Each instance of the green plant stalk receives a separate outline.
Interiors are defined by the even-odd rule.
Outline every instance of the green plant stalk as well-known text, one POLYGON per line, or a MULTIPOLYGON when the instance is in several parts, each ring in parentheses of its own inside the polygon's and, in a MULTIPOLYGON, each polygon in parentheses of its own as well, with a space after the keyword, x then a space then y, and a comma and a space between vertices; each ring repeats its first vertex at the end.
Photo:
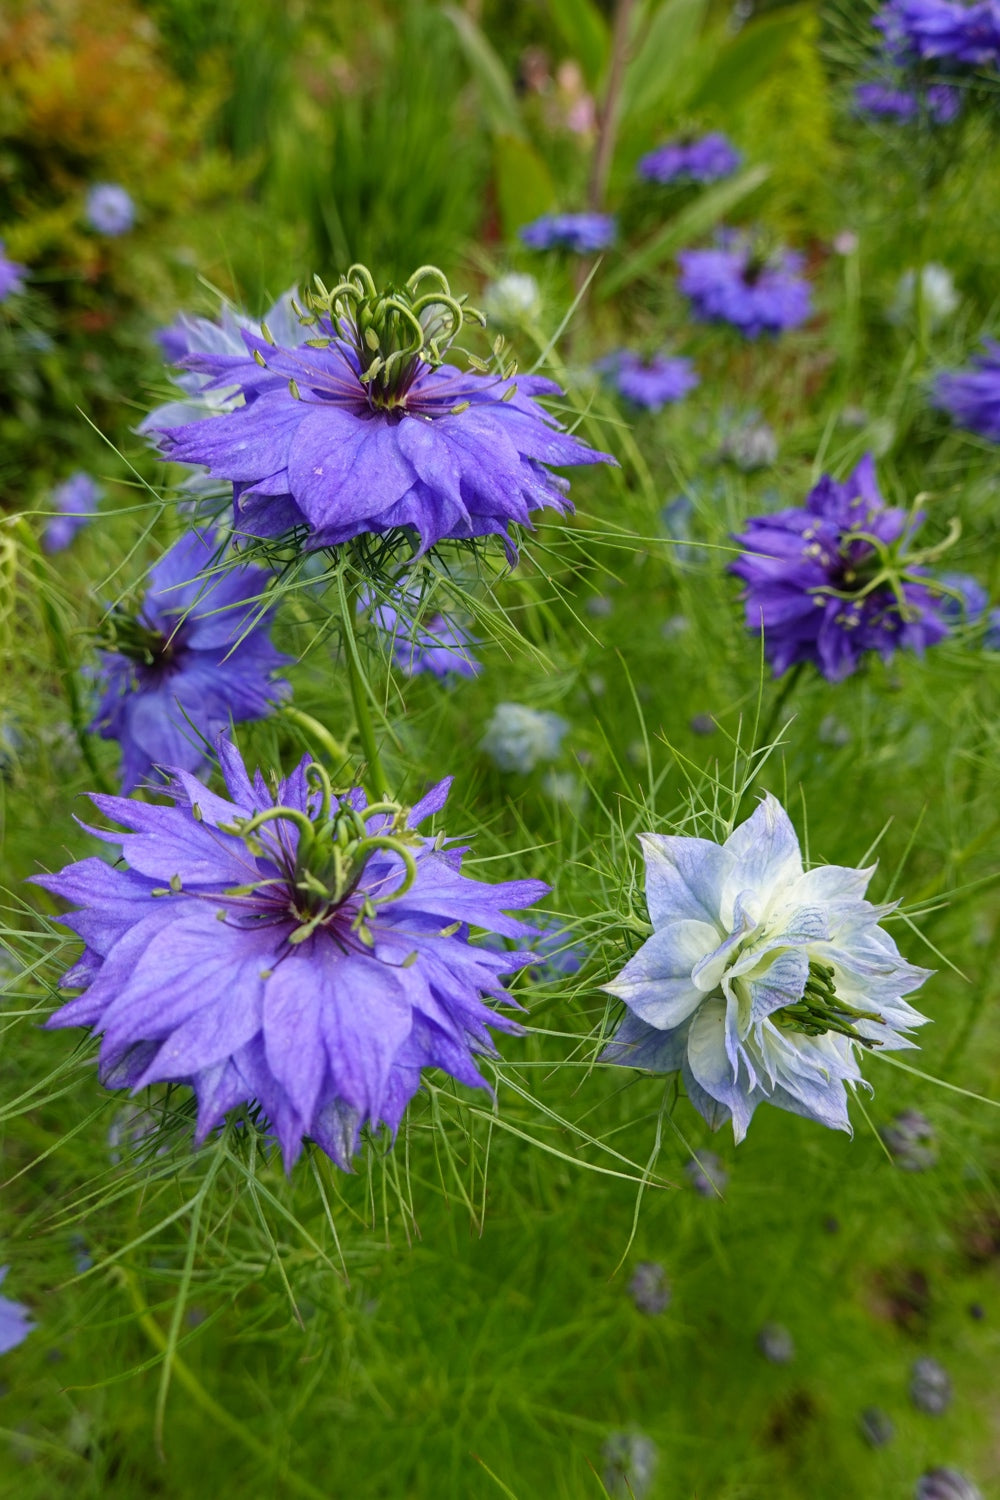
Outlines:
POLYGON ((368 771, 364 778, 367 790, 377 799, 385 798, 390 792, 381 762, 369 700, 369 691, 362 667, 354 622, 357 589, 346 589, 342 571, 337 578, 343 636, 346 647, 347 667, 356 724, 368 771))

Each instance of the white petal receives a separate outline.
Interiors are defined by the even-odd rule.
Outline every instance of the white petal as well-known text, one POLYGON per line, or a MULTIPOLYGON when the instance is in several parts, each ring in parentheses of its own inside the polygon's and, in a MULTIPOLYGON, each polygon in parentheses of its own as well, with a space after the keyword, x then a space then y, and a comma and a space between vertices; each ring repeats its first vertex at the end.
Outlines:
POLYGON ((721 906, 723 925, 730 925, 728 920, 739 892, 752 890, 769 901, 778 899, 787 887, 802 876, 803 870, 798 840, 788 815, 774 797, 767 794, 752 816, 736 829, 723 847, 732 860, 732 867, 723 884, 721 906))
POLYGON ((701 838, 644 834, 640 836, 646 862, 646 897, 651 921, 656 929, 669 921, 686 918, 715 922, 718 918, 721 887, 730 863, 720 845, 701 838))

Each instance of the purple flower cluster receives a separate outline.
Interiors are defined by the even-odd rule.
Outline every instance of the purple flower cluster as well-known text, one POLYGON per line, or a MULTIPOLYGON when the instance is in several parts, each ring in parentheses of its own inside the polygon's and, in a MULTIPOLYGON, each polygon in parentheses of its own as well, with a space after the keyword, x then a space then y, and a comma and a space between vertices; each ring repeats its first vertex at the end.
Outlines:
POLYGON ((745 552, 729 569, 743 580, 746 626, 764 634, 765 651, 777 676, 799 662, 813 662, 829 681, 839 681, 854 672, 866 651, 878 651, 885 660, 901 647, 920 652, 948 634, 939 598, 913 577, 903 554, 910 517, 904 509, 887 507, 879 492, 872 457, 867 455, 843 484, 825 475, 808 495, 805 506, 750 519, 744 532, 735 537, 745 552))
POLYGON ((84 471, 77 471, 52 491, 51 502, 58 514, 47 519, 42 536, 42 547, 45 552, 51 554, 65 550, 72 542, 79 531, 92 519, 97 507, 100 492, 93 478, 84 471))
POLYGON ((513 561, 517 552, 507 532, 511 522, 530 527, 530 512, 543 506, 568 511, 567 482, 546 467, 615 461, 568 435, 535 398, 562 394, 554 383, 536 376, 514 378, 458 369, 435 357, 461 327, 462 308, 450 292, 422 291, 428 279, 447 288, 439 273, 424 268, 403 287, 377 293, 367 272, 353 270, 331 298, 336 314, 317 318, 309 344, 292 347, 242 328, 243 353, 193 353, 183 360, 184 367, 210 377, 202 392, 221 389, 245 403, 210 420, 158 428, 156 441, 172 460, 206 467, 214 478, 234 483, 235 526, 240 534, 274 538, 302 527, 308 548, 332 547, 363 534, 405 528, 418 535, 421 554, 440 541, 499 535, 513 561))
POLYGON ((616 239, 617 225, 614 216, 595 212, 546 214, 518 230, 522 243, 532 249, 541 250, 560 248, 582 255, 599 252, 611 246, 616 239))
POLYGON ((647 359, 634 352, 622 349, 611 353, 597 363, 596 368, 603 373, 621 396, 634 405, 653 411, 680 400, 700 383, 690 360, 659 353, 647 359))
POLYGON ((985 340, 985 352, 974 357, 971 369, 950 372, 940 375, 935 382, 933 394, 934 405, 948 412, 956 424, 994 442, 1000 442, 1000 341, 985 340))
POLYGON ((0 305, 11 296, 24 290, 23 276, 27 268, 23 265, 7 258, 5 254, 3 241, 0 241, 0 305))
POLYGON ((429 673, 440 680, 453 674, 471 678, 481 672, 481 666, 471 654, 470 648, 476 643, 473 637, 460 625, 438 612, 418 621, 419 595, 414 591, 407 591, 399 599, 400 608, 388 602, 378 603, 369 598, 363 602, 372 606, 370 619, 389 644, 395 666, 408 677, 429 673))
POLYGON ((858 113, 870 119, 888 120, 898 123, 910 123, 924 117, 936 125, 950 124, 959 114, 961 107, 961 97, 957 89, 946 84, 932 85, 923 92, 878 82, 858 84, 854 92, 854 104, 858 113))
POLYGON ((706 184, 723 179, 733 174, 741 166, 742 156, 721 132, 714 132, 698 139, 682 139, 664 144, 642 157, 637 166, 638 176, 645 180, 665 185, 675 182, 697 182, 706 184))
POLYGON ((959 0, 888 0, 872 21, 881 32, 892 60, 904 65, 920 62, 939 62, 973 68, 988 68, 1000 65, 1000 0, 979 0, 969 5, 959 0))
POLYGON ((217 797, 181 769, 170 786, 171 806, 93 794, 97 809, 129 831, 97 835, 121 847, 125 865, 91 857, 36 881, 79 909, 61 919, 84 940, 83 954, 62 982, 84 992, 54 1013, 50 1026, 87 1026, 103 1034, 99 1068, 106 1087, 137 1089, 159 1081, 189 1084, 198 1098, 197 1141, 203 1141, 229 1111, 255 1101, 291 1166, 308 1137, 346 1170, 365 1124, 396 1131, 426 1067, 439 1067, 465 1085, 484 1088, 475 1055, 495 1055, 488 1026, 512 1033, 520 1028, 482 1002, 510 1001, 501 979, 533 956, 497 953, 469 942, 470 926, 520 939, 535 930, 504 912, 539 900, 549 888, 534 879, 487 885, 461 873, 462 852, 414 830, 444 805, 450 782, 440 782, 410 811, 389 802, 368 805, 361 789, 336 794, 321 768, 303 761, 291 776, 270 788, 259 772, 250 780, 238 751, 223 740, 219 750, 229 798, 217 797))
POLYGON ((258 604, 269 575, 259 569, 231 565, 213 573, 221 551, 213 532, 193 530, 181 538, 151 570, 147 592, 136 617, 115 611, 110 620, 112 649, 102 651, 96 679, 103 696, 90 729, 122 746, 122 790, 131 792, 158 765, 198 773, 207 765, 202 737, 210 743, 233 722, 264 718, 288 691, 287 683, 272 680, 272 673, 288 659, 276 651, 267 634, 271 614, 258 604))
POLYGON ((800 253, 785 251, 769 257, 758 255, 747 240, 726 231, 718 236, 716 248, 681 252, 677 257, 680 268, 679 290, 690 299, 694 315, 703 321, 728 323, 750 340, 764 333, 774 334, 802 325, 811 315, 810 286, 801 274, 805 259, 800 253))

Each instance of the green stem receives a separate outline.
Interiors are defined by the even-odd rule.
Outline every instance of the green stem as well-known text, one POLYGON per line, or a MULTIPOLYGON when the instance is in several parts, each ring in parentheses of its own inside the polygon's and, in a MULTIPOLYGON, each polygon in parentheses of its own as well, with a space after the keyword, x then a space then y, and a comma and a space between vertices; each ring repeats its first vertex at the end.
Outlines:
MULTIPOLYGON (((801 679, 806 664, 800 661, 786 675, 774 701, 763 727, 756 732, 754 749, 767 746, 771 742, 778 724, 792 694, 801 679)), ((736 820, 739 819, 744 804, 763 766, 763 759, 750 776, 742 791, 736 813, 736 820)))
POLYGON ((325 726, 311 715, 290 705, 284 705, 281 711, 281 716, 301 729, 321 747, 334 767, 339 767, 349 760, 350 754, 345 744, 334 737, 325 726))
POLYGON ((356 590, 347 591, 342 570, 337 577, 343 635, 346 648, 348 674, 357 729, 367 765, 366 789, 378 799, 388 796, 389 789, 382 766, 369 701, 369 690, 360 659, 354 620, 357 596, 356 590))

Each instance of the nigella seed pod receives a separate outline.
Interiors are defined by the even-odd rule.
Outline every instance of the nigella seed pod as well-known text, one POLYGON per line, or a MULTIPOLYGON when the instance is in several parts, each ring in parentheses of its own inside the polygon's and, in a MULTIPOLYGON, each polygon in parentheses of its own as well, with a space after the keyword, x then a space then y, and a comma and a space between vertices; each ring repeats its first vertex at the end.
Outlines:
POLYGON ((769 1322, 762 1327, 757 1337, 757 1349, 770 1363, 782 1365, 789 1364, 795 1359, 795 1346, 791 1333, 785 1326, 775 1322, 769 1322))
POLYGON ((913 1403, 920 1411, 933 1416, 942 1415, 951 1404, 952 1390, 950 1377, 942 1365, 931 1356, 924 1356, 914 1362, 911 1373, 910 1393, 913 1403))
POLYGON ((969 1478, 956 1469, 948 1467, 941 1467, 925 1473, 918 1481, 914 1495, 914 1500, 983 1500, 982 1492, 969 1478))
POLYGON ((652 1315, 662 1313, 670 1305, 672 1293, 663 1268, 659 1263, 642 1262, 637 1265, 628 1289, 633 1302, 639 1311, 652 1315))

